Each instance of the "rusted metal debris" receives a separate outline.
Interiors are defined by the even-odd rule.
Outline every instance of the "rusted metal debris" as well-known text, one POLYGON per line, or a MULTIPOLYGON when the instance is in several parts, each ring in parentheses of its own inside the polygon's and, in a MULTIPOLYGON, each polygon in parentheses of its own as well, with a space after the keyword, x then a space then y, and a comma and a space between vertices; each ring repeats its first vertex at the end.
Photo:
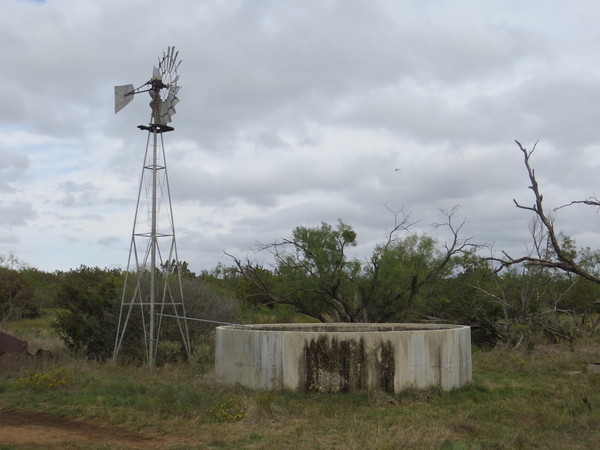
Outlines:
POLYGON ((0 354, 5 353, 23 353, 28 354, 28 342, 5 333, 0 332, 0 354))
POLYGON ((28 350, 28 342, 6 333, 0 332, 0 355, 5 354, 23 354, 29 356, 33 356, 50 359, 56 357, 53 353, 47 350, 43 349, 38 349, 35 355, 31 355, 28 350))

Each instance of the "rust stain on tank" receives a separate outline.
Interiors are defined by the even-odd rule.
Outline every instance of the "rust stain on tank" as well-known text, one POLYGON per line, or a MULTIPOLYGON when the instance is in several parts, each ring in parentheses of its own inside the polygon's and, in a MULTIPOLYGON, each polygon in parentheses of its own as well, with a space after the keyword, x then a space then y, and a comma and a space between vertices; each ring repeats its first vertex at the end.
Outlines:
POLYGON ((304 370, 304 390, 322 392, 348 392, 354 390, 364 390, 374 386, 369 386, 369 375, 375 378, 376 388, 389 392, 394 392, 394 384, 395 366, 393 345, 390 341, 384 342, 382 340, 380 347, 369 355, 363 338, 357 339, 339 339, 326 335, 321 335, 306 342, 303 351, 303 360, 300 365, 304 370))
POLYGON ((387 342, 382 341, 380 345, 380 357, 378 362, 379 384, 379 389, 390 393, 394 393, 395 366, 394 347, 389 339, 387 342))

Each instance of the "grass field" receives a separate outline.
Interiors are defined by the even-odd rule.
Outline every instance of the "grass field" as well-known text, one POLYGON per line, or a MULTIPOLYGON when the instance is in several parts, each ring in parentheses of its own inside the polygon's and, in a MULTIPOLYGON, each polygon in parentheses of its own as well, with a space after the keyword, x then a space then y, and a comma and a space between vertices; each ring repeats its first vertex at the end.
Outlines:
MULTIPOLYGON (((600 441, 600 376, 587 373, 587 363, 600 360, 600 346, 590 341, 573 347, 541 346, 531 351, 509 350, 473 351, 474 372, 472 385, 452 392, 409 390, 393 396, 380 392, 341 394, 308 394, 284 391, 264 392, 218 385, 212 378, 210 366, 192 363, 155 368, 120 366, 71 358, 62 353, 60 360, 48 361, 31 358, 0 359, 0 449, 27 448, 160 448, 183 449, 199 448, 254 449, 304 448, 311 449, 386 449, 409 448, 463 449, 562 448, 598 448, 600 441)), ((31 340, 54 346, 51 333, 21 324, 14 331, 31 340)))

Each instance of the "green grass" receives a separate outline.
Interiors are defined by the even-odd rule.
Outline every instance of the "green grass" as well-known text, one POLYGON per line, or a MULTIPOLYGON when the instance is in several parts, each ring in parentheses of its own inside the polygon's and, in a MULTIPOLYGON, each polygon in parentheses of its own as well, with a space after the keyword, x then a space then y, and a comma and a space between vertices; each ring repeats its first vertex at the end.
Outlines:
MULTIPOLYGON (((189 363, 153 368, 126 366, 77 359, 62 355, 58 361, 47 361, 34 358, 15 358, 8 365, 0 361, 0 410, 32 411, 91 423, 152 437, 161 442, 161 448, 270 448, 375 449, 420 448, 452 449, 595 448, 600 440, 600 376, 586 373, 587 363, 600 360, 600 345, 589 343, 572 347, 541 346, 531 351, 511 350, 473 351, 473 384, 449 393, 438 389, 410 390, 394 395, 378 392, 364 392, 345 394, 324 394, 283 391, 254 391, 237 386, 224 388, 214 382, 206 355, 189 363)), ((87 448, 92 444, 72 439, 66 448, 87 448)), ((49 338, 40 331, 37 336, 42 340, 49 338)), ((20 448, 0 443, 0 448, 20 448)), ((95 448, 109 448, 98 443, 95 448)))
POLYGON ((217 385, 194 364, 156 368, 114 366, 109 363, 87 362, 75 359, 24 365, 0 372, 0 408, 49 412, 57 416, 99 421, 133 431, 157 434, 165 438, 177 434, 172 448, 195 448, 199 445, 223 448, 364 448, 379 449, 404 447, 423 448, 593 448, 600 438, 600 377, 586 373, 584 361, 590 354, 600 357, 599 351, 553 348, 541 348, 538 352, 498 351, 474 353, 474 380, 470 386, 450 392, 443 392, 437 389, 409 390, 393 396, 384 393, 308 394, 287 391, 265 392, 217 385), (49 389, 19 386, 19 381, 34 374, 50 374, 67 382, 63 385, 49 389))

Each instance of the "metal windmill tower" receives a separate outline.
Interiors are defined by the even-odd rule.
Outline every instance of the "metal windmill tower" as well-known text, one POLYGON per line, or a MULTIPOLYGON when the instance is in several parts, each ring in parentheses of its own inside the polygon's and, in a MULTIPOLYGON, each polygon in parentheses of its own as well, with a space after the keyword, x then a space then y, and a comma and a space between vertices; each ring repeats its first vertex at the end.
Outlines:
POLYGON ((180 62, 174 47, 168 47, 153 70, 152 78, 137 89, 131 85, 115 86, 115 113, 119 112, 139 93, 148 92, 152 99, 150 106, 152 111, 149 125, 138 125, 139 130, 147 131, 147 141, 134 221, 113 356, 116 361, 121 350, 128 326, 135 322, 138 330, 141 326, 146 355, 148 366, 155 365, 161 327, 169 320, 175 320, 187 355, 191 355, 176 241, 163 135, 175 129, 169 125, 178 101, 177 94, 180 89, 178 71, 180 62))

